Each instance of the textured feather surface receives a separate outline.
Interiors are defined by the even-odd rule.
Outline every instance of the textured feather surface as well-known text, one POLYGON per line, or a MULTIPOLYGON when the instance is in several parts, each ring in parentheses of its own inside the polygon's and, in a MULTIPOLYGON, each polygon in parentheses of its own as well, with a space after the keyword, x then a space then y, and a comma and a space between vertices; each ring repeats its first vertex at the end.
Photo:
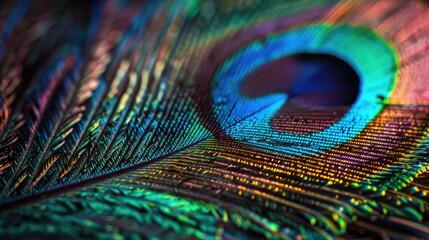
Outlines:
POLYGON ((428 70, 428 49, 429 11, 426 1, 385 1, 228 1, 28 1, 0 2, 0 211, 0 236, 4 238, 172 238, 221 238, 234 239, 253 238, 290 239, 363 238, 425 238, 429 237, 428 138, 429 117, 428 70), (342 73, 354 69, 359 79, 353 82, 354 75, 342 73))

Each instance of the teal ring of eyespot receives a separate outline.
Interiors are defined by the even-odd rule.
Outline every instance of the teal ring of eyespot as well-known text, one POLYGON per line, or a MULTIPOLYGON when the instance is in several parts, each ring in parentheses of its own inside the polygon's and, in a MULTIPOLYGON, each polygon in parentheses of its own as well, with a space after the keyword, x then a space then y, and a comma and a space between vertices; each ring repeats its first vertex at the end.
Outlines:
POLYGON ((317 24, 296 28, 279 34, 271 35, 262 40, 257 40, 238 50, 217 70, 212 81, 211 94, 214 103, 213 110, 215 117, 225 134, 238 141, 259 146, 263 149, 297 155, 323 152, 348 141, 353 138, 371 122, 383 108, 394 86, 399 65, 396 52, 390 44, 380 36, 367 28, 344 25, 337 26, 324 24, 317 24), (318 132, 307 134, 298 134, 274 131, 269 123, 271 119, 287 100, 288 95, 284 93, 275 93, 255 98, 249 98, 241 95, 239 90, 247 75, 263 65, 283 57, 299 53, 316 54, 329 54, 345 61, 355 70, 360 79, 360 90, 356 100, 345 115, 338 121, 332 125, 318 132), (216 104, 222 99, 223 104, 216 104), (245 121, 241 121, 245 118, 249 118, 245 121))

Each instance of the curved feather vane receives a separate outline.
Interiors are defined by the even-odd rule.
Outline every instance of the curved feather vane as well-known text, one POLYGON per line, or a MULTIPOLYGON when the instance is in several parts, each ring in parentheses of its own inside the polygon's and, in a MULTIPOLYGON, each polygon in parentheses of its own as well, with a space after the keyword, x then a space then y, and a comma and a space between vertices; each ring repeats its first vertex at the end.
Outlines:
POLYGON ((138 239, 143 238, 190 239, 318 239, 427 238, 429 234, 429 160, 429 130, 428 55, 429 8, 426 1, 329 1, 192 0, 188 1, 37 1, 24 0, 0 2, 0 215, 0 238, 63 238, 138 239))

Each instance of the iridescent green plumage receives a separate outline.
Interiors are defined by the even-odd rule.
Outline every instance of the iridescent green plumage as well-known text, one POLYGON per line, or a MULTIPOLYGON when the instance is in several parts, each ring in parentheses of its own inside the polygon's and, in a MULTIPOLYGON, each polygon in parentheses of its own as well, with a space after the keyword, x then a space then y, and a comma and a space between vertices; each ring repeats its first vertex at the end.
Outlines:
MULTIPOLYGON (((312 239, 368 237, 428 237, 427 139, 429 95, 426 91, 427 81, 426 32, 429 13, 424 2, 412 1, 209 1, 101 1, 79 2, 25 1, 0 3, 0 161, 0 236, 4 238, 182 238, 227 238, 312 239), (305 79, 291 87, 287 98, 266 95, 259 99, 244 96, 242 86, 248 76, 258 68, 295 52, 336 56, 356 71, 360 81, 357 98, 350 106, 307 104, 325 100, 345 88, 335 88, 338 82, 315 74, 308 83, 312 63, 283 72, 305 79), (284 113, 278 113, 282 104, 290 109, 284 113), (282 124, 273 128, 273 118, 282 124)), ((264 72, 254 77, 248 89, 249 96, 271 83, 264 72)))

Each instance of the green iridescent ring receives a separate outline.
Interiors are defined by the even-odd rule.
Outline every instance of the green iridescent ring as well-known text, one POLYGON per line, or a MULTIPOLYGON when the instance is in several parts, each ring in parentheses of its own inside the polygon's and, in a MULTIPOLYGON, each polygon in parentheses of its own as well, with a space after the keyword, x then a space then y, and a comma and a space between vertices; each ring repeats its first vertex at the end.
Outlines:
POLYGON ((226 134, 236 140, 259 146, 264 149, 283 152, 297 155, 321 152, 346 142, 353 138, 371 122, 383 108, 394 86, 399 64, 396 52, 390 44, 380 36, 367 28, 344 25, 317 24, 298 28, 279 34, 269 36, 262 41, 255 41, 235 52, 216 72, 212 84, 212 97, 215 103, 217 98, 225 98, 229 100, 223 105, 214 105, 214 113, 217 120, 226 134), (240 94, 239 90, 245 78, 258 67, 286 56, 299 53, 332 55, 346 62, 354 68, 360 79, 360 90, 356 100, 345 115, 340 120, 328 127, 315 133, 305 134, 298 134, 274 131, 268 122, 287 100, 288 95, 284 93, 275 93, 256 98, 245 97, 240 94), (262 111, 253 120, 234 123, 235 119, 227 117, 236 114, 243 116, 251 116, 257 111, 262 111), (252 134, 252 129, 258 129, 259 134, 252 134), (237 134, 235 133, 249 131, 249 134, 237 134))

